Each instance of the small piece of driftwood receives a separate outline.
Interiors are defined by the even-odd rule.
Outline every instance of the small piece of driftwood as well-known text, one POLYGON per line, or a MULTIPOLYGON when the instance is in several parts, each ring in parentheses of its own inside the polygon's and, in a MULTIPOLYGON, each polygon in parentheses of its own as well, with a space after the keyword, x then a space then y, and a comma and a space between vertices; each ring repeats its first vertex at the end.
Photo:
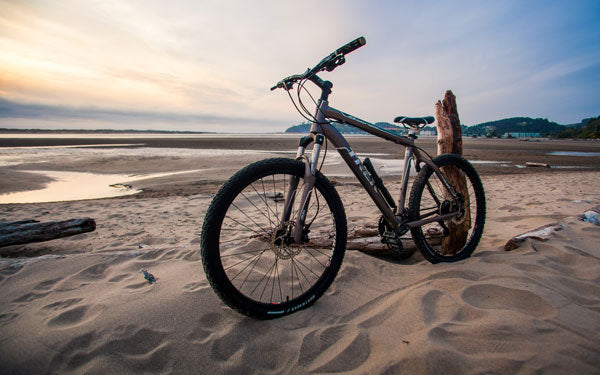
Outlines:
POLYGON ((525 165, 527 167, 537 167, 550 168, 550 165, 545 163, 531 162, 526 162, 525 165))
POLYGON ((0 222, 0 247, 24 244, 35 242, 40 242, 74 235, 93 231, 97 228, 94 219, 88 218, 81 218, 79 219, 73 219, 62 221, 41 223, 34 220, 28 220, 13 222, 0 222))
POLYGON ((504 248, 507 252, 518 248, 519 244, 523 242, 527 239, 532 239, 540 241, 545 241, 549 239, 552 233, 562 230, 564 227, 564 225, 559 223, 552 223, 538 228, 526 233, 516 236, 512 238, 505 244, 504 248))

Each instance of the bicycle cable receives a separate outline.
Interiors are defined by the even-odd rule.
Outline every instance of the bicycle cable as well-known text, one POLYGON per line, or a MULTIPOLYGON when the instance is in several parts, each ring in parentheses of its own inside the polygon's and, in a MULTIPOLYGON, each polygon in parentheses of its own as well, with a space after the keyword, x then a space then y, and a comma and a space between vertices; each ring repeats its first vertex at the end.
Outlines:
POLYGON ((313 116, 311 114, 310 116, 311 118, 308 117, 299 109, 289 91, 290 90, 286 90, 287 93, 290 99, 290 100, 296 109, 299 114, 308 121, 311 122, 313 121, 316 122, 313 116))
MULTIPOLYGON (((298 84, 297 94, 298 96, 299 105, 304 109, 307 114, 310 113, 306 107, 303 103, 301 99, 301 91, 302 89, 308 94, 312 101, 315 105, 318 111, 320 111, 318 104, 308 89, 304 85, 307 80, 305 79, 298 84)), ((325 148, 321 163, 318 169, 320 171, 324 164, 325 159, 327 155, 328 145, 327 137, 325 139, 325 148)), ((332 121, 319 122, 311 115, 316 123, 321 124, 327 123, 331 125, 332 121)))

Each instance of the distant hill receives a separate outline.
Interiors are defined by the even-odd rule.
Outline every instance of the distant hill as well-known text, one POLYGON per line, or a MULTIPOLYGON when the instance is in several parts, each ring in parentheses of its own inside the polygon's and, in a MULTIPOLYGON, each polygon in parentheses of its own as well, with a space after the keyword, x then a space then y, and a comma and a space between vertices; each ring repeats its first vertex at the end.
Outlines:
MULTIPOLYGON (((355 127, 338 123, 333 123, 333 126, 339 131, 344 134, 360 134, 364 135, 369 134, 355 127)), ((310 128, 311 124, 307 122, 308 123, 304 123, 292 126, 285 130, 285 133, 308 133, 310 128)))
MULTIPOLYGON (((461 125, 462 131, 464 136, 486 136, 499 137, 509 132, 530 133, 538 133, 542 136, 578 138, 591 138, 598 137, 597 133, 599 118, 587 118, 576 124, 562 125, 547 119, 524 117, 514 117, 472 125, 472 126, 461 125)), ((384 129, 393 133, 402 134, 406 134, 406 130, 393 124, 385 122, 378 122, 373 125, 384 129)), ((352 126, 335 123, 333 124, 342 134, 368 134, 352 126)), ((304 123, 287 128, 285 133, 307 133, 310 128, 310 123, 304 123)), ((435 126, 427 126, 421 131, 429 131, 437 135, 437 130, 435 126)))
POLYGON ((569 124, 563 125, 568 128, 572 128, 579 129, 584 127, 592 120, 594 120, 594 118, 585 118, 587 119, 583 119, 580 123, 569 124))
MULTIPOLYGON (((393 124, 386 122, 377 122, 372 125, 385 130, 393 134, 405 134, 408 132, 404 127, 393 124)), ((334 127, 343 134, 350 134, 367 135, 367 133, 353 126, 337 123, 333 123, 334 127)), ((285 130, 285 133, 308 133, 311 123, 303 123, 301 124, 292 126, 285 130)), ((435 130, 435 127, 427 127, 423 130, 435 130)))
POLYGON ((585 119, 581 122, 586 124, 581 127, 570 127, 559 132, 556 135, 557 138, 578 138, 595 139, 600 138, 600 116, 595 118, 585 119))
POLYGON ((482 136, 490 135, 495 136, 500 136, 508 132, 540 133, 543 136, 547 136, 565 130, 564 126, 546 119, 538 118, 535 119, 527 117, 515 117, 488 122, 466 127, 463 127, 463 134, 467 136, 473 136, 471 135, 482 136))

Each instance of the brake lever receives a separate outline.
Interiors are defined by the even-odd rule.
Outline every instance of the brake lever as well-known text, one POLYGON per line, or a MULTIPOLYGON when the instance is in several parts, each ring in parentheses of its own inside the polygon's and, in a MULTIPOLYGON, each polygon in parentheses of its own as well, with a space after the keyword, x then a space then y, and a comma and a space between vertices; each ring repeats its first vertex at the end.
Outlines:
POLYGON ((335 68, 345 63, 345 59, 344 55, 339 55, 337 56, 325 66, 325 70, 326 70, 329 72, 333 71, 335 68))
POLYGON ((314 73, 311 69, 307 69, 306 72, 300 75, 295 75, 287 77, 278 82, 277 85, 273 86, 270 90, 272 91, 278 88, 283 88, 287 90, 288 91, 292 89, 293 88, 293 84, 297 82, 298 81, 308 78, 314 73))
POLYGON ((278 84, 270 88, 271 91, 275 91, 274 90, 279 88, 283 88, 288 91, 292 89, 295 82, 280 81, 278 84))

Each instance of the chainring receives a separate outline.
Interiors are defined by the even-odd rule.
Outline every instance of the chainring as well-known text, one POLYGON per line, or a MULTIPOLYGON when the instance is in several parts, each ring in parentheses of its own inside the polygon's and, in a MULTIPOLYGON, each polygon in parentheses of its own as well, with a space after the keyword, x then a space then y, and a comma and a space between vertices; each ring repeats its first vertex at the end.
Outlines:
POLYGON ((409 249, 404 249, 402 242, 401 235, 406 233, 408 227, 398 227, 396 231, 391 228, 383 216, 381 216, 379 220, 378 227, 378 231, 381 238, 381 242, 385 244, 388 248, 390 252, 396 259, 401 260, 407 259, 411 257, 414 253, 417 250, 413 248, 409 249))

